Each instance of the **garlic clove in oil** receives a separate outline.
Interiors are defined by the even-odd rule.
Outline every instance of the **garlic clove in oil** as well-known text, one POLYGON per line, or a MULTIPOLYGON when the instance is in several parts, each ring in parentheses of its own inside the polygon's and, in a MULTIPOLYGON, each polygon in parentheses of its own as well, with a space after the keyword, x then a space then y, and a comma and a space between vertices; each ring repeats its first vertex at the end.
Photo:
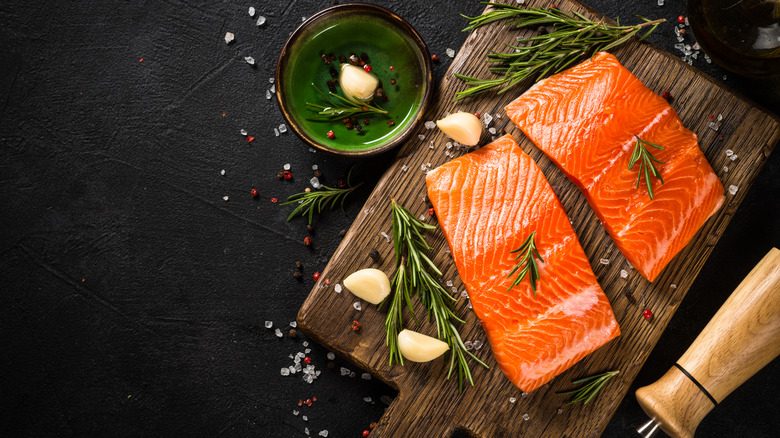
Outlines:
POLYGON ((478 118, 473 114, 462 112, 457 112, 437 121, 436 123, 440 130, 445 134, 462 145, 471 146, 477 145, 484 129, 478 118))
POLYGON ((388 296, 391 291, 391 287, 389 279, 383 271, 373 268, 368 268, 354 272, 343 280, 343 285, 355 296, 373 304, 378 304, 388 296))
POLYGON ((398 346, 403 357, 412 362, 427 362, 437 358, 449 349, 448 344, 440 340, 408 329, 403 329, 398 336, 398 346))
POLYGON ((373 99, 376 90, 379 84, 378 78, 372 74, 367 72, 361 67, 345 63, 341 65, 341 69, 339 77, 339 83, 346 97, 350 100, 360 104, 367 102, 373 99))

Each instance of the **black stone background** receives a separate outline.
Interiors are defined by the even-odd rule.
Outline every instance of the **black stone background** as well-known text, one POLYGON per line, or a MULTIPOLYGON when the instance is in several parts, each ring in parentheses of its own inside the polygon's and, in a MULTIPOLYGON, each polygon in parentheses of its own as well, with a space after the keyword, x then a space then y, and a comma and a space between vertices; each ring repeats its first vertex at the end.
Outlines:
MULTIPOLYGON (((288 34, 306 17, 329 5, 328 1, 216 2, 171 0, 139 2, 53 2, 9 0, 0 3, 0 345, 0 436, 303 436, 327 429, 332 437, 356 437, 384 412, 380 397, 394 392, 379 382, 339 376, 339 366, 353 367, 337 358, 334 370, 327 367, 326 348, 310 344, 312 362, 323 374, 310 386, 298 376, 282 377, 278 370, 293 363, 287 355, 304 350, 303 340, 279 339, 262 325, 269 319, 286 332, 313 283, 312 274, 323 268, 339 242, 338 231, 347 228, 393 154, 364 160, 355 179, 368 182, 349 202, 345 215, 337 210, 317 218, 312 248, 302 245, 307 232, 303 220, 284 222, 290 208, 270 203, 270 197, 282 199, 307 187, 313 163, 323 169, 325 184, 334 184, 354 161, 311 152, 290 132, 275 138, 272 130, 284 121, 275 102, 265 98, 278 54, 288 34), (269 20, 259 29, 246 12, 251 4, 269 20), (295 179, 280 183, 275 174, 290 162, 295 179), (293 280, 295 259, 304 262, 304 282, 293 280), (243 127, 258 139, 249 145, 239 131, 243 127), (297 407, 297 400, 318 397, 311 407, 297 407), (233 45, 223 43, 226 30, 237 34, 233 45), (256 68, 242 61, 245 55, 255 56, 256 68), (259 199, 249 197, 252 186, 260 191, 259 199)), ((771 246, 780 246, 780 153, 774 152, 606 430, 605 437, 626 437, 645 419, 633 396, 634 389, 658 379, 680 356, 734 288, 771 246)), ((775 361, 736 391, 702 422, 697 436, 777 437, 780 363, 775 361)), ((458 49, 466 37, 459 13, 477 15, 483 7, 474 1, 393 0, 381 3, 412 22, 441 61, 434 69, 438 81, 450 63, 444 49, 458 49)), ((635 14, 670 19, 649 40, 674 53, 673 21, 685 10, 682 2, 587 0, 592 7, 630 22, 635 14)), ((694 65, 729 85, 779 111, 762 87, 698 60, 694 65)))

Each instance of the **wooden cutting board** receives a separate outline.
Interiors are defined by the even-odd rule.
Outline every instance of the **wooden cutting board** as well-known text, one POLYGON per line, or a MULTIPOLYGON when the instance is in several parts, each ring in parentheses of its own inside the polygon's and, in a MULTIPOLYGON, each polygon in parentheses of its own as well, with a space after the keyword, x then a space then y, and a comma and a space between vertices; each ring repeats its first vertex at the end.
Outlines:
MULTIPOLYGON (((427 214, 424 164, 434 168, 448 160, 445 145, 449 140, 439 131, 419 127, 402 149, 369 198, 297 315, 299 327, 309 336, 399 391, 371 437, 448 437, 456 429, 478 437, 551 436, 599 436, 613 414, 747 192, 751 184, 780 137, 780 121, 678 59, 652 45, 634 41, 614 51, 619 60, 657 94, 668 89, 674 97, 672 104, 687 127, 698 134, 700 146, 725 187, 738 186, 735 196, 726 192, 726 203, 652 284, 631 269, 605 232, 580 192, 508 119, 502 109, 529 86, 517 88, 499 97, 492 93, 453 104, 454 94, 464 87, 451 73, 488 77, 484 57, 489 49, 504 51, 503 43, 512 43, 520 33, 495 24, 472 31, 449 68, 424 119, 435 120, 455 111, 489 113, 495 117, 492 126, 510 133, 539 164, 566 209, 602 287, 609 298, 623 334, 590 355, 546 385, 529 394, 523 394, 504 377, 493 358, 480 325, 464 298, 457 303, 461 315, 466 316, 460 332, 464 340, 478 340, 486 345, 475 353, 490 366, 489 370, 472 366, 475 384, 459 395, 456 377, 446 382, 447 361, 440 359, 431 363, 389 367, 384 328, 385 313, 364 301, 359 312, 352 304, 360 301, 346 291, 337 294, 335 287, 346 276, 360 268, 377 267, 392 276, 395 267, 392 245, 381 233, 391 234, 389 201, 392 197, 418 215, 427 214), (571 380, 609 370, 620 370, 620 374, 606 385, 600 395, 587 405, 563 405, 566 399, 554 392, 571 389, 571 380), (374 248, 382 255, 379 263, 373 263, 367 254, 374 248), (650 323, 640 316, 645 307, 653 311, 654 317, 650 323), (724 116, 717 132, 708 126, 720 115, 724 116), (352 320, 359 320, 362 328, 357 334, 350 329, 352 320), (731 148, 739 157, 733 163, 724 153, 731 148), (627 278, 621 278, 621 269, 628 272, 627 278)), ((434 261, 444 271, 442 282, 451 281, 458 292, 464 290, 441 232, 437 230, 427 237, 433 248, 434 261)), ((556 2, 564 10, 575 9, 595 19, 603 16, 573 1, 556 2)), ((435 336, 435 327, 426 322, 414 329, 435 336)), ((530 6, 547 7, 549 2, 529 1, 530 6)), ((418 302, 415 314, 425 314, 418 302)), ((486 133, 482 145, 490 141, 490 135, 486 133)))

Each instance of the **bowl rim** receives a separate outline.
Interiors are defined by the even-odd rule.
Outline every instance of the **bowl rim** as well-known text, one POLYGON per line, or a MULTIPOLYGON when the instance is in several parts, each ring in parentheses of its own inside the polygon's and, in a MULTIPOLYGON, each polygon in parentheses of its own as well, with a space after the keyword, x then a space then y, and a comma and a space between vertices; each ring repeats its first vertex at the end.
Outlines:
POLYGON ((286 41, 278 58, 275 72, 276 98, 280 111, 294 133, 308 145, 322 151, 337 155, 356 157, 363 157, 377 155, 397 147, 406 140, 417 126, 429 107, 433 94, 433 68, 430 53, 420 34, 405 20, 390 10, 378 5, 367 3, 345 3, 334 5, 317 12, 299 25, 290 35, 286 41), (283 90, 282 67, 286 65, 288 60, 287 55, 289 48, 305 29, 319 20, 327 16, 344 9, 364 12, 367 11, 384 15, 399 26, 411 38, 422 55, 424 80, 427 86, 420 105, 413 119, 401 134, 384 144, 367 149, 354 151, 334 149, 316 141, 305 133, 295 122, 282 98, 283 90))

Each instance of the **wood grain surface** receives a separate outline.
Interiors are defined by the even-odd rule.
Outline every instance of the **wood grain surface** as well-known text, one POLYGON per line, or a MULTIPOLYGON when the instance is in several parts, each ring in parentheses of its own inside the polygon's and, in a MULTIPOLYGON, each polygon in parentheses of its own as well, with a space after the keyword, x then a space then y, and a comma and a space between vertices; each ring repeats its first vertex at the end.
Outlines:
MULTIPOLYGON (((500 50, 522 33, 496 24, 473 31, 458 53, 443 81, 438 86, 434 102, 424 119, 432 121, 457 110, 494 114, 493 126, 510 133, 539 164, 568 213, 600 283, 609 298, 623 334, 532 394, 523 394, 500 373, 487 345, 475 353, 490 365, 490 370, 473 367, 475 385, 458 394, 456 380, 445 381, 446 361, 440 360, 425 364, 387 367, 388 356, 384 343, 384 313, 363 301, 360 312, 352 306, 358 300, 348 292, 336 293, 334 288, 346 275, 360 268, 376 267, 391 275, 394 271, 392 245, 380 233, 391 233, 389 202, 391 196, 418 215, 427 211, 423 164, 434 168, 450 159, 445 155, 447 138, 437 130, 417 129, 376 187, 299 312, 298 323, 303 332, 400 391, 371 436, 448 436, 456 429, 478 437, 527 436, 596 436, 601 433, 744 197, 750 185, 780 137, 780 121, 670 55, 649 44, 633 41, 612 53, 654 92, 671 91, 674 106, 686 126, 699 135, 699 145, 726 188, 732 185, 739 187, 735 195, 726 194, 726 203, 652 284, 631 269, 605 232, 580 192, 565 177, 505 116, 502 109, 529 85, 518 87, 500 96, 491 93, 455 103, 452 97, 464 87, 451 73, 488 76, 483 56, 491 49, 500 50), (598 372, 617 369, 621 371, 589 405, 563 405, 566 400, 554 392, 569 389, 571 380, 598 372), (721 129, 731 134, 719 141, 719 133, 709 128, 710 115, 722 114, 721 129), (728 149, 739 150, 738 167, 723 152, 728 149), (367 252, 374 247, 381 255, 380 263, 372 263, 367 252), (648 322, 640 316, 645 307, 653 310, 654 318, 648 322), (349 329, 356 318, 363 328, 358 334, 349 329), (621 269, 629 272, 626 279, 620 277, 621 269), (611 260, 608 265, 599 263, 600 258, 611 260)), ((444 273, 442 281, 451 281, 458 291, 464 290, 439 230, 429 235, 436 261, 444 273)), ((466 321, 460 332, 464 340, 487 340, 476 318, 463 299, 457 304, 466 321)), ((562 10, 575 9, 597 19, 600 15, 575 2, 558 2, 562 10)), ((424 322, 419 331, 435 334, 435 327, 424 322)), ((530 2, 529 6, 547 6, 547 2, 530 2)), ((482 145, 491 140, 486 133, 482 145)))

